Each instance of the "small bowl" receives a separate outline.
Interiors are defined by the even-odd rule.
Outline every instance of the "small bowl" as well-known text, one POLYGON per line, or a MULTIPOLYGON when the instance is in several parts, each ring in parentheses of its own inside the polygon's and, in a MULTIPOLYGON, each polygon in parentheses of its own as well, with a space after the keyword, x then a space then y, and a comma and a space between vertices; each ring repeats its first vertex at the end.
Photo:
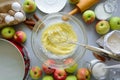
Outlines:
POLYGON ((111 51, 112 53, 120 55, 119 43, 120 41, 119 42, 120 38, 120 31, 118 30, 114 30, 112 31, 106 35, 105 34, 104 41, 104 48, 107 50, 111 51))
POLYGON ((120 49, 119 48, 120 44, 119 46, 120 38, 120 31, 118 30, 114 30, 110 32, 104 36, 104 40, 103 41, 104 45, 104 49, 105 49, 111 52, 111 54, 107 54, 108 56, 115 60, 120 61, 120 49))
POLYGON ((72 53, 63 55, 58 55, 54 54, 46 49, 45 49, 43 44, 41 40, 42 33, 43 33, 45 29, 46 29, 51 25, 56 23, 63 22, 71 25, 74 32, 76 33, 77 37, 79 43, 83 44, 87 44, 87 39, 86 32, 83 25, 80 20, 79 20, 75 17, 71 15, 65 15, 67 14, 60 12, 62 13, 55 13, 49 14, 45 16, 44 17, 42 20, 37 22, 33 29, 32 34, 32 39, 31 37, 32 41, 31 39, 32 43, 32 48, 34 52, 34 53, 36 56, 40 61, 40 62, 45 63, 45 61, 51 59, 55 61, 55 64, 50 65, 46 64, 47 65, 50 67, 59 68, 64 68, 68 67, 81 60, 81 59, 85 53, 86 49, 84 47, 76 45, 76 47, 72 53), (75 61, 74 62, 66 64, 63 63, 68 59, 71 58, 75 61), (66 18, 69 18, 69 20, 63 20, 62 18, 64 15, 68 17, 66 18))

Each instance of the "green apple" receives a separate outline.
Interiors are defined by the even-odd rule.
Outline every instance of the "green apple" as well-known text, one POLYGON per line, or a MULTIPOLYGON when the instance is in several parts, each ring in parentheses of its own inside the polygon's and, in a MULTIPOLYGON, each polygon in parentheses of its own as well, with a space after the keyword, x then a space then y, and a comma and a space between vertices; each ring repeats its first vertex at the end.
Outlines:
POLYGON ((95 15, 94 11, 90 10, 85 10, 87 11, 83 12, 82 17, 85 22, 89 24, 95 21, 95 15))
POLYGON ((75 64, 65 69, 65 71, 69 73, 73 73, 77 70, 78 66, 78 64, 76 62, 75 64))
POLYGON ((110 26, 108 21, 102 20, 100 21, 96 24, 96 32, 101 35, 103 35, 109 32, 110 30, 110 26))
POLYGON ((44 80, 54 80, 54 78, 52 76, 48 75, 45 76, 41 79, 44 80))
POLYGON ((26 13, 30 13, 35 11, 36 9, 36 3, 32 0, 25 0, 23 3, 23 9, 26 13))
POLYGON ((6 39, 10 39, 13 38, 13 37, 15 33, 15 29, 12 27, 5 27, 3 28, 2 28, 1 32, 1 36, 6 39))
POLYGON ((111 17, 109 21, 111 29, 114 30, 120 30, 120 17, 111 17))
POLYGON ((67 68, 65 68, 65 71, 68 73, 73 73, 77 70, 78 66, 78 65, 72 58, 68 58, 65 62, 65 64, 69 64, 74 63, 74 64, 67 68))
POLYGON ((74 75, 71 75, 67 76, 68 77, 64 80, 77 80, 77 77, 74 75))
POLYGON ((77 4, 80 0, 69 0, 69 3, 73 4, 77 4))
POLYGON ((30 70, 30 75, 32 79, 39 79, 42 75, 42 71, 39 66, 33 66, 30 70))
POLYGON ((86 68, 80 68, 79 70, 78 68, 77 75, 77 80, 90 80, 90 73, 88 69, 86 68))

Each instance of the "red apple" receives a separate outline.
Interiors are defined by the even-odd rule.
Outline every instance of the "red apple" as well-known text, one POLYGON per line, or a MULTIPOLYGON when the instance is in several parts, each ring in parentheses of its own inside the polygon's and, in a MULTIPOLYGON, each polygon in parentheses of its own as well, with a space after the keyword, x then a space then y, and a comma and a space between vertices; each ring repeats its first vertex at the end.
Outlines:
POLYGON ((80 80, 90 80, 90 73, 88 69, 86 68, 80 68, 77 72, 77 79, 80 80))
POLYGON ((48 66, 56 63, 55 62, 54 60, 48 60, 46 61, 45 62, 42 66, 43 71, 47 74, 51 74, 54 73, 55 69, 48 66), (46 64, 47 64, 47 65, 46 66, 46 64))
POLYGON ((42 75, 42 70, 39 68, 41 67, 35 66, 31 68, 30 71, 30 75, 32 79, 39 79, 42 75))
POLYGON ((64 69, 56 69, 54 73, 54 79, 57 80, 65 80, 67 76, 67 74, 64 69))
POLYGON ((17 31, 14 36, 14 39, 16 42, 23 43, 26 41, 26 33, 22 31, 17 31))
POLYGON ((69 59, 65 60, 65 64, 69 64, 68 65, 72 63, 74 64, 70 66, 67 68, 65 68, 65 71, 69 73, 73 73, 77 70, 78 66, 78 64, 71 58, 67 58, 69 59))

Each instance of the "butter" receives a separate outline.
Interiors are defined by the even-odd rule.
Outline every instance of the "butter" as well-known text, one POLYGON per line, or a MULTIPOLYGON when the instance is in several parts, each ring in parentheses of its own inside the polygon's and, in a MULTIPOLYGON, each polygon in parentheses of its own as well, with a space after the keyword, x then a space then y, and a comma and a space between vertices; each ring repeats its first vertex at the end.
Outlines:
POLYGON ((61 43, 65 41, 66 41, 66 37, 67 37, 74 41, 77 41, 77 37, 76 34, 72 28, 72 26, 71 25, 66 23, 60 22, 61 23, 56 23, 49 26, 48 27, 48 28, 43 31, 41 39, 42 39, 42 41, 44 48, 48 50, 50 52, 57 55, 63 55, 71 53, 74 51, 76 45, 74 44, 63 44, 62 46, 58 44, 57 43, 61 43), (52 32, 53 31, 57 31, 55 32, 50 35, 49 34, 50 30, 52 32), (50 38, 55 41, 58 42, 56 43, 55 43, 49 39, 50 38), (67 36, 63 35, 64 36, 60 36, 64 33, 68 35, 67 36))

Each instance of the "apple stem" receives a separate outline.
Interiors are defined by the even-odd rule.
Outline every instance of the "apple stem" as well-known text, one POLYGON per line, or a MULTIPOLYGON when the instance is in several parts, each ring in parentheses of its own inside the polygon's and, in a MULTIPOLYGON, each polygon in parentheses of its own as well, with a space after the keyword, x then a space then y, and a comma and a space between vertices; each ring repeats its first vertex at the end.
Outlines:
POLYGON ((11 33, 11 31, 8 32, 11 33))
POLYGON ((59 74, 57 75, 61 76, 63 75, 59 74))
POLYGON ((29 5, 29 3, 26 4, 29 5))
POLYGON ((37 72, 34 72, 34 74, 37 74, 37 72))
POLYGON ((103 26, 103 24, 100 25, 103 26))

